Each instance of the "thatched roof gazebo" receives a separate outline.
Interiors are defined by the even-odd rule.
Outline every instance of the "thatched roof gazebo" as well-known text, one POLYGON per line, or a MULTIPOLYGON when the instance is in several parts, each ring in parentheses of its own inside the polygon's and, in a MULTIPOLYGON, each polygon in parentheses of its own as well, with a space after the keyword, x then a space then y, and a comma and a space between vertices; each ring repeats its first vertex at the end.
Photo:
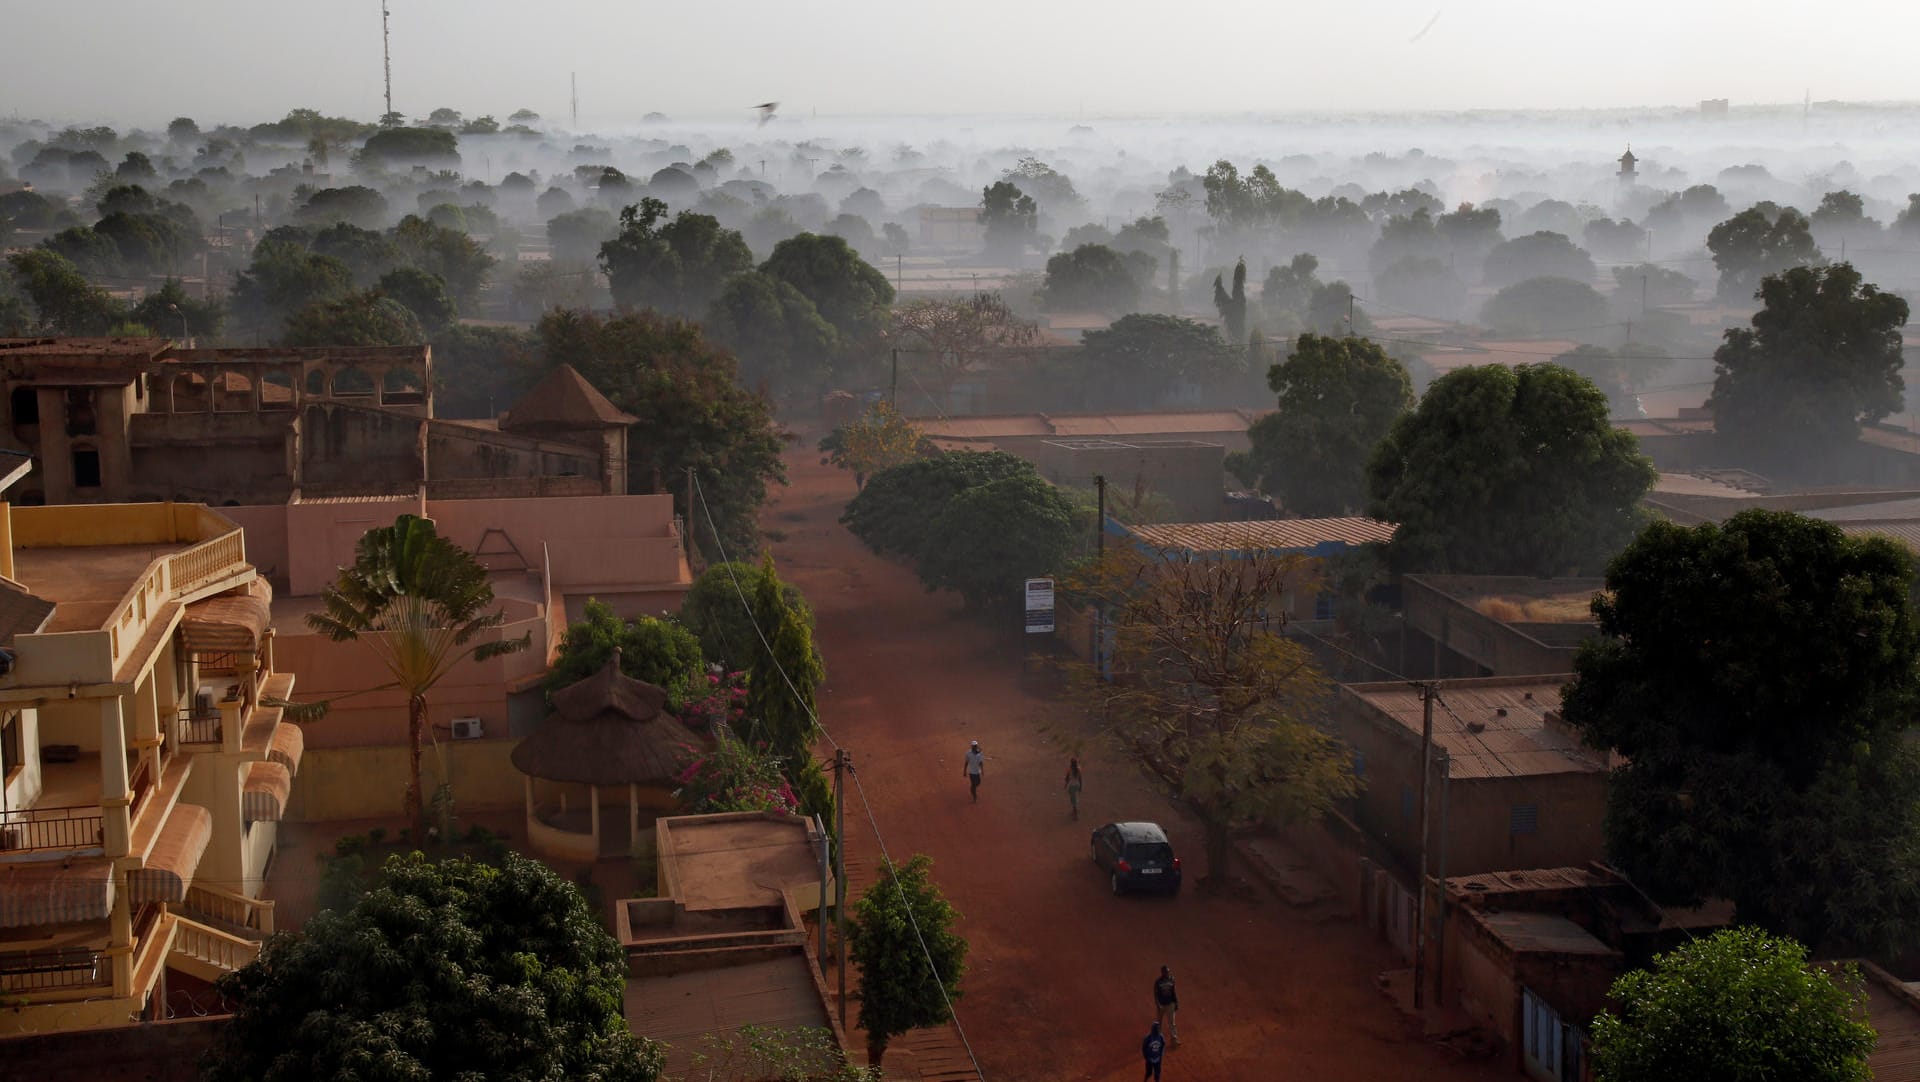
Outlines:
POLYGON ((600 790, 623 787, 627 789, 630 838, 639 838, 640 788, 673 789, 685 764, 692 734, 664 710, 667 695, 662 688, 621 674, 618 648, 599 671, 551 694, 552 711, 543 726, 515 746, 510 758, 526 779, 527 834, 537 850, 550 857, 586 862, 598 859, 601 845, 600 790), (589 787, 589 831, 585 833, 547 822, 537 814, 534 779, 589 787))

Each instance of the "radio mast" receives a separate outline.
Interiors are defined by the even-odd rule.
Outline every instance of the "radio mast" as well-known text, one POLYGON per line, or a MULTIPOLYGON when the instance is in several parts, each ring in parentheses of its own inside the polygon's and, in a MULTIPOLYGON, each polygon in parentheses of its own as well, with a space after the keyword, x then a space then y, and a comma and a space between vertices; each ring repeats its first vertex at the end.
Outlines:
POLYGON ((382 9, 383 63, 385 82, 385 113, 382 117, 383 121, 394 112, 391 91, 391 69, 389 32, 388 28, 389 14, 387 0, 382 0, 382 9))

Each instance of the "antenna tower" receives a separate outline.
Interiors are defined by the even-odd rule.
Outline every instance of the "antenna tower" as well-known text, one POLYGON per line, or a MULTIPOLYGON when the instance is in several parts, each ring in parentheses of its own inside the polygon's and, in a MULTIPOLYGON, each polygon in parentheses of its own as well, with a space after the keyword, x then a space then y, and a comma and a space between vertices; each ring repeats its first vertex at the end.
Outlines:
POLYGON ((391 91, 391 73, 389 24, 389 11, 387 0, 382 0, 382 8, 383 64, 385 84, 385 113, 382 117, 383 121, 394 112, 391 91))
POLYGON ((576 133, 579 129, 578 116, 577 73, 570 73, 571 89, 571 127, 576 133))

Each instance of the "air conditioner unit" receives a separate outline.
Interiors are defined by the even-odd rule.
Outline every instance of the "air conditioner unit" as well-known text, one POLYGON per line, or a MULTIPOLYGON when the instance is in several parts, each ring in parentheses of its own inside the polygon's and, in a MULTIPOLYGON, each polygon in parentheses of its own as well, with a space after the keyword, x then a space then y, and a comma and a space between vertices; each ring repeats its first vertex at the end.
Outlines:
POLYGON ((452 738, 461 740, 481 738, 484 734, 482 719, 478 717, 454 718, 451 723, 452 738))

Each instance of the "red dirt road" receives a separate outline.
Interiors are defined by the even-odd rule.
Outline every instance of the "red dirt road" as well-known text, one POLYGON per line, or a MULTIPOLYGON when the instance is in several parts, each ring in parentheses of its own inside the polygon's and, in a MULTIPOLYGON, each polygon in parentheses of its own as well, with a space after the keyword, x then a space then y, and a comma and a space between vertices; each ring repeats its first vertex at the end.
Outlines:
MULTIPOLYGON (((935 877, 964 918, 959 929, 971 946, 958 1014, 988 1080, 1138 1079, 1139 1045, 1153 1017, 1149 987, 1161 964, 1172 965, 1181 991, 1180 1045, 1169 1052, 1164 1077, 1173 1080, 1476 1080, 1514 1077, 1493 1063, 1463 1063, 1417 1036, 1375 987, 1375 974, 1394 965, 1383 945, 1351 921, 1309 919, 1279 901, 1210 897, 1192 888, 1205 870, 1198 825, 1049 701, 1051 677, 1027 674, 1021 635, 961 614, 954 598, 926 594, 909 570, 871 555, 836 520, 854 490, 851 478, 801 449, 788 457, 793 486, 777 493, 762 522, 786 537, 772 546, 782 575, 800 586, 814 608, 829 678, 820 699, 822 722, 852 756, 894 859, 924 851, 935 859, 935 877), (1112 897, 1087 857, 1090 828, 1116 818, 1155 819, 1166 825, 1183 860, 1189 888, 1176 898, 1112 897), (1069 750, 1080 751, 1086 778, 1080 822, 1071 822, 1060 782, 1069 750), (970 805, 960 760, 970 739, 979 739, 988 757, 979 805, 970 805)), ((877 863, 878 849, 856 799, 846 805, 850 853, 855 863, 877 863)), ((889 1067, 910 1067, 905 1050, 888 1054, 889 1067)))

